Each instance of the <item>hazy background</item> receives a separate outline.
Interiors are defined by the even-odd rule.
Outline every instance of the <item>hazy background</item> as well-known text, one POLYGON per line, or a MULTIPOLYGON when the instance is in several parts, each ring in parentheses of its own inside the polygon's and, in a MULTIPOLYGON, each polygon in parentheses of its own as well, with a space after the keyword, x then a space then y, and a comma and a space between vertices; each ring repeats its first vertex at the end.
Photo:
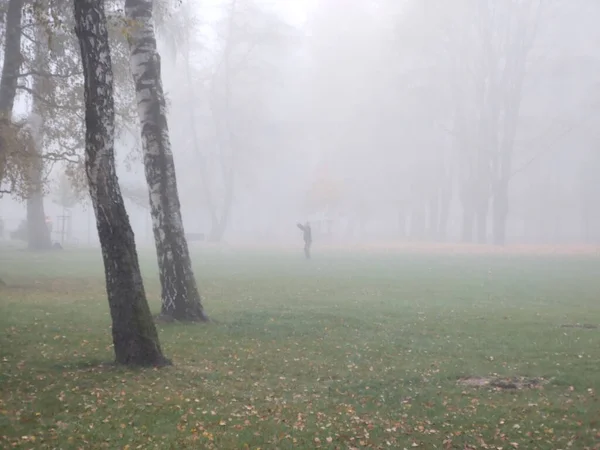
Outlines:
MULTIPOLYGON (((159 27, 163 82, 169 104, 169 121, 186 233, 203 233, 214 241, 280 244, 302 241, 294 223, 310 220, 317 245, 324 242, 419 241, 465 241, 465 221, 473 220, 471 240, 494 241, 495 208, 502 196, 501 183, 506 183, 507 202, 506 243, 600 243, 600 113, 600 58, 597 45, 600 40, 600 2, 589 0, 508 0, 503 2, 479 0, 321 0, 249 1, 189 0, 159 27), (486 202, 483 225, 476 214, 465 220, 468 199, 486 202)), ((138 245, 153 243, 137 132, 121 134, 117 148, 120 178, 138 245)), ((53 166, 45 208, 54 223, 53 240, 61 240, 62 216, 71 216, 65 223, 65 244, 97 245, 95 222, 86 204, 69 202, 60 164, 53 166)), ((25 207, 7 197, 0 199, 0 215, 5 221, 5 238, 25 217, 25 207)))

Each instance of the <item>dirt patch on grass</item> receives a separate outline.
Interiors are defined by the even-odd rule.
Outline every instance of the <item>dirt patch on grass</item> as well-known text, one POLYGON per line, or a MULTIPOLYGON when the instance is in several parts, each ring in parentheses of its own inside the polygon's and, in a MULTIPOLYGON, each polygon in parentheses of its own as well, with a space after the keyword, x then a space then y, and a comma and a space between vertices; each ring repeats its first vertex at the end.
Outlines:
POLYGON ((483 377, 477 376, 461 377, 457 382, 459 385, 477 388, 480 387, 486 387, 501 390, 507 390, 511 389, 515 390, 528 389, 537 389, 548 383, 549 380, 539 377, 527 377, 515 376, 511 377, 489 376, 483 377))
POLYGON ((584 323, 584 324, 577 323, 575 324, 562 324, 561 327, 564 328, 572 328, 591 329, 599 329, 600 327, 599 325, 592 324, 588 324, 584 323))

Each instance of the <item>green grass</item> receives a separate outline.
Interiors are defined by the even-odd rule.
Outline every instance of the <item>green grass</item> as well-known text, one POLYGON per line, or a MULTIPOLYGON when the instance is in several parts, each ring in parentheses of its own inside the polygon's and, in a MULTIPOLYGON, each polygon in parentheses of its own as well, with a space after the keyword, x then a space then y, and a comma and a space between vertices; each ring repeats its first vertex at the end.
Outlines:
MULTIPOLYGON (((600 259, 588 257, 423 254, 415 253, 326 253, 307 263, 299 253, 242 251, 226 255, 206 250, 195 252, 195 268, 209 314, 217 322, 207 325, 159 325, 164 352, 176 365, 158 370, 128 370, 108 364, 113 359, 108 308, 99 253, 68 251, 35 255, 12 250, 0 252, 0 276, 12 287, 0 289, 0 448, 216 448, 220 449, 381 448, 600 449, 600 329, 564 328, 562 324, 586 323, 600 325, 600 259), (496 390, 456 385, 462 375, 540 376, 551 381, 540 389, 496 390)), ((141 254, 148 295, 154 312, 159 310, 156 266, 152 253, 141 254)))

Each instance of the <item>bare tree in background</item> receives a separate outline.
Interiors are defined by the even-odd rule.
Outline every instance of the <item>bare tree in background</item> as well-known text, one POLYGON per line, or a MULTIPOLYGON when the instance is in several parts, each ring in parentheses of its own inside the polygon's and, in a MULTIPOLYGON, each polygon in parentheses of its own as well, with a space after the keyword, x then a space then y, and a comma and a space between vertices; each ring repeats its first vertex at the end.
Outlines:
POLYGON ((497 63, 499 76, 496 101, 500 110, 496 115, 495 144, 496 152, 492 156, 491 164, 492 170, 492 226, 493 242, 498 245, 504 245, 506 241, 506 224, 509 211, 508 191, 509 183, 513 169, 513 155, 523 93, 523 85, 526 77, 528 56, 534 44, 543 7, 541 0, 522 0, 513 5, 512 9, 507 12, 509 18, 506 24, 497 32, 502 36, 506 36, 504 41, 497 44, 497 63), (504 56, 498 53, 504 51, 504 56))
POLYGON ((162 355, 156 328, 147 302, 136 251, 134 237, 124 205, 117 178, 114 157, 114 137, 115 133, 112 66, 103 0, 74 0, 74 6, 77 35, 80 43, 85 82, 86 166, 89 190, 96 217, 97 227, 104 261, 107 291, 112 321, 113 341, 117 363, 129 365, 163 365, 171 363, 162 355))
POLYGON ((268 151, 268 122, 266 100, 267 92, 279 73, 270 58, 281 58, 291 37, 291 29, 274 13, 255 1, 229 0, 223 4, 223 18, 214 25, 219 42, 215 50, 209 50, 203 42, 206 25, 199 20, 190 4, 183 4, 175 10, 170 20, 161 27, 161 34, 177 42, 171 45, 177 55, 176 62, 181 69, 174 74, 177 86, 172 97, 174 117, 179 118, 172 121, 173 130, 177 130, 172 139, 179 147, 194 149, 190 159, 198 166, 193 181, 199 192, 195 197, 195 206, 206 211, 210 222, 209 240, 216 243, 223 240, 230 222, 235 196, 248 179, 252 170, 260 166, 261 153, 268 151))
POLYGON ((543 5, 539 0, 512 0, 504 2, 478 2, 473 0, 464 2, 462 8, 452 9, 445 33, 448 38, 446 42, 451 73, 449 86, 455 103, 455 126, 454 133, 459 142, 457 146, 463 213, 462 235, 464 241, 472 241, 474 230, 479 243, 486 242, 488 235, 488 221, 491 211, 493 243, 503 245, 506 239, 506 222, 509 210, 508 191, 515 142, 529 54, 533 46, 543 5))
MULTIPOLYGON (((485 243, 489 237, 488 224, 491 216, 493 242, 501 246, 505 243, 508 212, 508 189, 523 92, 523 84, 527 73, 528 57, 534 43, 543 6, 541 0, 509 0, 501 2, 466 0, 450 3, 439 0, 410 3, 400 27, 408 30, 407 36, 416 33, 412 23, 420 25, 423 38, 407 48, 417 50, 418 60, 429 60, 430 64, 425 73, 434 73, 432 86, 443 84, 439 99, 444 99, 448 106, 438 101, 438 110, 446 109, 447 119, 439 122, 449 129, 454 140, 452 155, 456 168, 454 172, 458 179, 462 209, 462 241, 485 243)), ((445 192, 452 186, 447 177, 433 174, 433 179, 444 180, 445 192)), ((442 200, 441 221, 447 214, 448 195, 442 200)), ((437 214, 435 205, 432 201, 430 211, 437 214)), ((419 80, 426 79, 426 75, 420 73, 419 80)))

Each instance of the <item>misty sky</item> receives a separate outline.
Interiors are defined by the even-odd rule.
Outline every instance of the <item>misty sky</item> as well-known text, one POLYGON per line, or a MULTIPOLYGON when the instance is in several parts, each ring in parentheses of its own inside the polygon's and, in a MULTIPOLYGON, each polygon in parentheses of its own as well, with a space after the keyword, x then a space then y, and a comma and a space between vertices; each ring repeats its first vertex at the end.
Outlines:
MULTIPOLYGON (((232 239, 297 239, 294 223, 314 220, 316 240, 329 226, 335 239, 438 239, 461 240, 470 194, 482 204, 481 237, 489 242, 498 224, 499 185, 506 180, 507 233, 513 241, 578 241, 590 238, 590 230, 600 229, 600 212, 589 204, 595 190, 593 172, 600 169, 597 152, 600 124, 597 82, 600 64, 594 44, 599 37, 600 3, 587 0, 546 2, 519 0, 484 4, 474 0, 420 2, 384 0, 376 2, 329 0, 259 0, 252 9, 247 0, 238 0, 233 28, 228 30, 226 1, 208 0, 189 3, 191 12, 175 17, 176 40, 163 31, 159 43, 163 61, 163 82, 169 106, 169 123, 186 228, 191 232, 208 232, 226 207, 229 185, 233 186, 226 235, 232 239), (475 169, 478 155, 489 159, 475 169)), ((116 142, 121 184, 144 189, 144 173, 138 151, 139 141, 135 133, 116 142)), ((14 225, 24 216, 24 207, 3 199, 0 212, 14 225)), ((137 234, 147 235, 147 212, 142 208, 128 205, 137 234)), ((46 202, 50 216, 60 213, 51 193, 46 202)), ((30 106, 22 95, 16 113, 22 116, 30 106)), ((78 229, 85 229, 88 215, 83 211, 78 229)))

